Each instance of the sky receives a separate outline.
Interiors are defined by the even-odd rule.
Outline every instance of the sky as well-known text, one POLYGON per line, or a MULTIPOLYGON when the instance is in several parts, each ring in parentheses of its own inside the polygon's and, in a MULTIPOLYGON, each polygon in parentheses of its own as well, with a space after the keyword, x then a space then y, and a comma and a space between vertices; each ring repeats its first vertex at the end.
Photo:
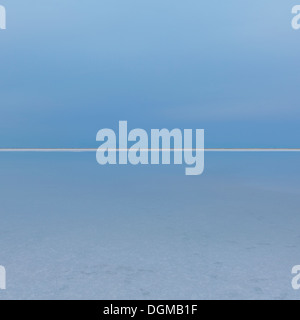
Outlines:
POLYGON ((84 3, 67 0, 61 1, 2 1, 7 10, 7 30, 0 33, 1 45, 0 59, 1 67, 0 90, 1 99, 0 140, 1 147, 98 147, 95 138, 97 131, 103 128, 117 128, 119 120, 127 120, 131 128, 202 128, 206 130, 206 147, 298 147, 300 109, 298 100, 300 33, 291 28, 291 8, 297 3, 288 0, 244 1, 233 0, 229 1, 132 1, 102 1, 90 0, 84 3))

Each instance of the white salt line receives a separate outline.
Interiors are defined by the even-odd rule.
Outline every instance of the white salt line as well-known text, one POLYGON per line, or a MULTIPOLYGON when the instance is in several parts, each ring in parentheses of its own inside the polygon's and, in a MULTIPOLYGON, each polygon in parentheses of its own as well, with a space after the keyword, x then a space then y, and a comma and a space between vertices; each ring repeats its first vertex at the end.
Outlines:
MULTIPOLYGON (((216 152, 300 152, 300 148, 214 148, 196 149, 198 148, 192 149, 134 149, 113 149, 113 148, 109 151, 114 151, 118 152, 133 151, 151 152, 152 151, 159 152, 166 151, 164 152, 171 151, 171 152, 178 151, 182 152, 185 151, 195 151, 216 152)), ((66 152, 70 153, 75 152, 96 152, 101 149, 92 148, 4 148, 0 148, 0 152, 5 152, 9 153, 16 152, 59 152, 63 153, 66 152)), ((108 150, 106 149, 102 149, 103 150, 108 150)))

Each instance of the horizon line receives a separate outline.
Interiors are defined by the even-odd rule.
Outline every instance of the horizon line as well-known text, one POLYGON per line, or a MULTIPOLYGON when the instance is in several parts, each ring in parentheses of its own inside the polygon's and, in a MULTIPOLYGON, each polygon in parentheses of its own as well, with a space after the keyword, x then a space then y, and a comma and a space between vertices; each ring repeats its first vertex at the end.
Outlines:
POLYGON ((216 152, 300 152, 300 148, 172 148, 168 149, 160 148, 162 149, 142 148, 136 148, 138 149, 130 148, 102 148, 104 149, 98 148, 0 148, 0 152, 5 152, 9 153, 16 152, 72 152, 96 152, 100 150, 120 152, 129 151, 136 151, 149 152, 153 151, 157 152, 174 151, 195 151, 216 152))

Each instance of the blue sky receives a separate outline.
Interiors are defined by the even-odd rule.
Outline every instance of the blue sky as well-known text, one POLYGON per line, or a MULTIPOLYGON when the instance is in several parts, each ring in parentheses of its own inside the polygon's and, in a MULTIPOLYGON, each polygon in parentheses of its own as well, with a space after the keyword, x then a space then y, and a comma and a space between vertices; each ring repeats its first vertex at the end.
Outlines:
POLYGON ((117 128, 118 120, 129 120, 129 126, 145 128, 205 128, 207 147, 298 147, 300 111, 297 96, 300 77, 299 73, 300 33, 291 28, 291 9, 295 2, 286 0, 246 1, 156 1, 89 0, 84 2, 65 1, 3 1, 8 13, 7 30, 0 33, 1 47, 0 57, 1 67, 0 90, 1 99, 0 142, 1 147, 96 147, 95 132, 104 127, 117 128))

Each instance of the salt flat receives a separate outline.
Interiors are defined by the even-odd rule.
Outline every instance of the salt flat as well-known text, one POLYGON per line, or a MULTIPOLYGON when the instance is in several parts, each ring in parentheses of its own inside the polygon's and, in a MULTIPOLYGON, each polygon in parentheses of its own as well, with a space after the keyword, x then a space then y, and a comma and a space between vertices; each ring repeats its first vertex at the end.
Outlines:
POLYGON ((20 160, 11 155, 3 158, 1 167, 0 264, 6 267, 7 275, 7 291, 0 291, 0 299, 267 299, 300 299, 300 292, 291 288, 291 268, 299 262, 300 219, 299 210, 299 189, 295 180, 296 158, 289 159, 290 171, 277 174, 273 170, 279 163, 270 162, 270 155, 256 163, 247 171, 246 157, 224 163, 210 155, 205 174, 195 179, 183 176, 181 169, 171 172, 166 169, 128 167, 103 169, 97 165, 93 156, 87 155, 60 157, 56 155, 33 157, 29 155, 20 160))

